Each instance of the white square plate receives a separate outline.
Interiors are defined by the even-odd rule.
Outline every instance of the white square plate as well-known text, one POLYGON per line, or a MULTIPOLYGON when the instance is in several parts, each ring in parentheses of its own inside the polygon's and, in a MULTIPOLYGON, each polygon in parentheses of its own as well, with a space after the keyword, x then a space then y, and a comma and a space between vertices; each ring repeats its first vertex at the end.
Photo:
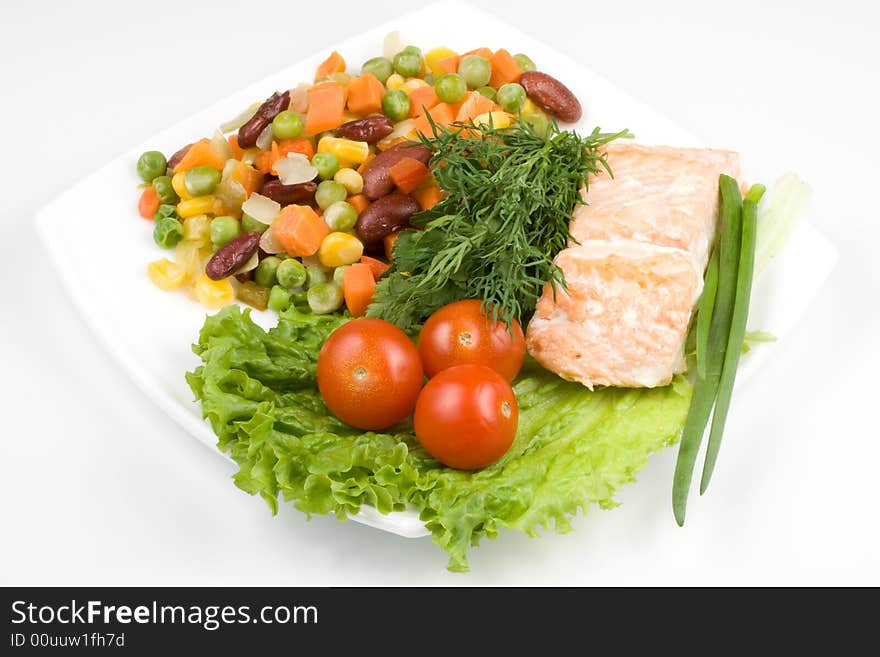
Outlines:
MULTIPOLYGON (((574 61, 474 7, 458 8, 446 1, 398 19, 314 55, 232 95, 129 150, 43 208, 36 216, 40 234, 70 296, 115 359, 151 399, 190 433, 217 453, 215 435, 202 417, 183 376, 200 362, 190 349, 205 319, 205 310, 180 293, 165 293, 152 285, 145 273, 147 263, 167 254, 152 242, 152 224, 139 218, 135 209, 138 196, 135 162, 142 151, 156 149, 171 154, 182 145, 212 133, 214 128, 252 103, 310 78, 318 64, 335 48, 353 66, 381 53, 384 35, 393 30, 400 31, 405 41, 427 49, 439 45, 437 35, 443 35, 443 44, 462 52, 480 46, 528 53, 541 69, 563 80, 584 105, 584 119, 574 128, 585 133, 597 125, 610 132, 629 127, 640 142, 681 146, 705 145, 664 117, 574 61), (470 19, 464 22, 456 18, 467 12, 470 19)), ((794 327, 834 266, 837 249, 805 221, 795 233, 786 250, 756 284, 750 326, 772 332, 781 339, 794 327)), ((384 516, 367 506, 354 520, 404 536, 414 537, 428 534, 414 512, 404 512, 384 516)), ((772 345, 763 345, 745 357, 738 382, 743 383, 772 351, 772 345)), ((266 329, 275 323, 275 313, 252 311, 252 317, 266 329)), ((764 172, 743 157, 754 180, 764 172)), ((708 144, 736 150, 735 144, 708 144)), ((761 179, 772 183, 773 175, 761 179)))

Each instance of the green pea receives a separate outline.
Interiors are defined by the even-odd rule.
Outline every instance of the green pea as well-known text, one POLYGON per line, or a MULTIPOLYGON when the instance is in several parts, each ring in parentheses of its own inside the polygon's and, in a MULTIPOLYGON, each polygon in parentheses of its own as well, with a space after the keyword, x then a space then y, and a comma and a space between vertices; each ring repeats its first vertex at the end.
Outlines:
POLYGON ((321 209, 326 209, 334 203, 340 201, 344 201, 347 197, 347 191, 342 184, 332 180, 324 180, 318 186, 315 195, 315 201, 321 209))
POLYGON ((405 77, 413 77, 418 76, 421 70, 422 62, 421 50, 413 46, 409 46, 395 55, 393 59, 393 66, 395 71, 399 74, 405 77))
POLYGON ((394 68, 392 62, 386 58, 382 57, 375 57, 366 61, 361 68, 362 73, 371 73, 382 82, 383 86, 387 81, 388 77, 394 72, 394 68))
POLYGON ((137 162, 137 171, 142 180, 146 182, 151 182, 157 177, 161 176, 166 173, 167 162, 165 157, 160 151, 147 151, 140 156, 137 162))
POLYGON ((523 87, 515 82, 502 85, 498 90, 497 95, 497 102, 504 110, 514 113, 521 109, 526 99, 526 93, 523 87))
POLYGON ((246 213, 242 213, 241 228, 243 232, 256 232, 263 233, 269 227, 265 224, 258 221, 246 213))
POLYGON ((545 114, 541 113, 539 114, 530 114, 527 116, 522 116, 528 124, 529 123, 537 135, 546 139, 550 126, 550 122, 545 114))
POLYGON ((513 57, 522 72, 534 71, 536 70, 536 66, 532 59, 526 55, 521 53, 516 53, 513 57))
POLYGON ((487 85, 491 77, 491 67, 488 60, 478 55, 468 55, 461 58, 459 65, 458 72, 464 80, 468 88, 475 89, 487 85))
POLYGON ((158 221, 163 218, 168 217, 172 217, 179 220, 179 216, 177 214, 176 205, 168 204, 161 204, 153 216, 153 220, 158 221))
POLYGON ((185 173, 184 180, 187 191, 194 197, 204 196, 212 193, 221 180, 220 172, 216 169, 207 165, 203 165, 191 168, 185 173))
POLYGON ((307 293, 308 304, 314 314, 328 314, 340 308, 343 302, 343 292, 340 286, 332 282, 327 282, 310 287, 307 293))
POLYGON ((254 282, 261 286, 269 288, 273 287, 278 282, 276 275, 278 268, 282 262, 281 258, 274 256, 269 256, 260 261, 254 273, 254 282))
POLYGON ((327 180, 332 179, 341 166, 337 156, 331 153, 316 153, 312 158, 311 164, 318 170, 319 177, 323 180, 327 180))
POLYGON ((410 105, 410 100, 408 96, 404 91, 398 89, 385 92, 382 101, 382 109, 384 114, 393 121, 399 121, 405 119, 409 113, 410 105))
POLYGON ((272 122, 273 134, 277 139, 281 140, 294 138, 299 136, 302 130, 303 126, 302 120, 299 114, 290 110, 284 110, 275 116, 272 122))
POLYGON ((268 301, 268 308, 279 313, 283 312, 290 308, 292 300, 290 292, 284 288, 278 285, 274 285, 270 291, 268 301))
POLYGON ((165 204, 176 204, 179 202, 179 198, 172 186, 171 177, 165 175, 156 177, 153 181, 152 185, 159 199, 160 203, 165 204))
POLYGON ((210 239, 216 250, 239 235, 241 231, 241 227, 239 221, 233 217, 229 216, 218 216, 211 221, 209 230, 210 234, 210 239))
POLYGON ((172 216, 167 216, 159 219, 155 224, 153 233, 153 237, 156 244, 163 248, 173 248, 183 239, 184 231, 182 224, 178 219, 172 216))
POLYGON ((333 282, 341 287, 343 284, 344 275, 345 271, 351 266, 349 265, 343 265, 334 269, 333 276, 333 282))
POLYGON ((357 210, 349 203, 345 201, 337 201, 326 208, 323 214, 324 220, 332 231, 346 232, 353 229, 356 223, 358 216, 357 210))
POLYGON ((307 277, 306 286, 309 288, 324 283, 328 282, 328 271, 319 265, 310 265, 306 267, 307 273, 307 277))
POLYGON ((451 103, 456 103, 462 100, 467 92, 467 85, 462 76, 454 73, 448 73, 439 77, 435 83, 434 88, 438 97, 442 102, 451 103))
POLYGON ((478 87, 477 92, 491 100, 495 100, 497 93, 493 87, 489 86, 483 86, 479 88, 478 87))
POLYGON ((284 260, 277 266, 276 277, 279 285, 287 289, 291 289, 301 287, 306 283, 307 277, 307 272, 306 267, 298 260, 293 258, 284 260))

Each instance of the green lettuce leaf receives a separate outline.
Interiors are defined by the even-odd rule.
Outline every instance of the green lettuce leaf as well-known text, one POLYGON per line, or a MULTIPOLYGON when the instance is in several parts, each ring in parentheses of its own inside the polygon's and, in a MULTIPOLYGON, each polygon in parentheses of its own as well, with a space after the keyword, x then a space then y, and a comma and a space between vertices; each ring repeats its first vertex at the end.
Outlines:
POLYGON ((280 497, 308 515, 334 513, 340 520, 358 512, 363 503, 386 513, 415 507, 439 546, 448 552, 450 571, 467 571, 467 546, 477 545, 482 537, 495 538, 501 528, 514 529, 535 537, 540 529, 569 532, 571 517, 595 504, 606 509, 615 507, 614 494, 646 464, 648 455, 678 440, 690 401, 691 385, 681 376, 668 387, 653 389, 602 389, 591 392, 579 384, 566 382, 529 361, 514 386, 520 409, 518 434, 510 450, 497 463, 474 473, 445 468, 422 450, 406 422, 388 433, 360 432, 335 419, 325 408, 314 382, 319 345, 346 319, 336 316, 315 316, 293 308, 282 315, 277 327, 267 332, 252 322, 247 311, 231 306, 208 318, 193 349, 205 363, 186 377, 218 437, 218 447, 238 463, 235 484, 250 494, 259 494, 276 513, 280 497))

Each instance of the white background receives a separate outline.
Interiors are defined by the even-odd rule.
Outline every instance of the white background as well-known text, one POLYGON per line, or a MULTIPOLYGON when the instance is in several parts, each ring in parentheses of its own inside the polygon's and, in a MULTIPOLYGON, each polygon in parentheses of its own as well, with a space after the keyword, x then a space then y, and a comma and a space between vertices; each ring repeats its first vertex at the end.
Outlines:
MULTIPOLYGON (((877 201, 880 103, 877 81, 880 15, 873 1, 711 3, 677 0, 570 3, 504 2, 499 17, 547 41, 661 111, 714 146, 737 149, 768 171, 796 170, 815 187, 816 224, 840 248, 841 262, 797 331, 779 345, 767 367, 737 397, 712 487, 705 498, 692 498, 686 528, 675 528, 668 496, 646 496, 637 483, 621 493, 622 507, 576 520, 574 533, 532 540, 511 532, 472 551, 470 575, 448 574, 445 554, 428 539, 407 540, 350 522, 305 518, 289 509, 273 519, 262 501, 238 491, 229 479, 233 467, 194 441, 147 401, 103 351, 64 295, 34 231, 33 213, 48 200, 131 145, 276 69, 381 22, 421 2, 157 2, 9 3, 0 23, 0 117, 4 145, 0 159, 0 275, 6 290, 0 330, 0 584, 228 584, 279 585, 440 584, 880 584, 880 437, 876 380, 880 365, 880 275, 876 266, 880 223, 877 201)), ((671 482, 674 449, 653 458, 640 479, 671 482)))

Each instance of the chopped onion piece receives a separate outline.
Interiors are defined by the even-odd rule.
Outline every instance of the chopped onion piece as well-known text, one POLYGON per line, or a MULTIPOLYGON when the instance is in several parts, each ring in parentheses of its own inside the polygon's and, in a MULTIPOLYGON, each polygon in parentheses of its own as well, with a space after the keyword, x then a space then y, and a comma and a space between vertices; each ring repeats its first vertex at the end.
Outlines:
POLYGON ((251 119, 255 114, 260 105, 259 104, 255 104, 247 108, 234 118, 230 120, 220 124, 219 128, 222 133, 228 133, 236 131, 251 119))
POLYGON ((260 249, 269 254, 275 254, 285 252, 284 248, 277 239, 274 232, 273 226, 270 225, 262 235, 259 243, 260 249))
POLYGON ((238 162, 237 160, 230 158, 225 161, 223 169, 221 173, 221 180, 225 180, 229 178, 232 174, 238 162))
POLYGON ((242 205, 246 199, 246 191, 242 184, 236 180, 229 178, 225 178, 218 184, 213 193, 216 199, 220 201, 227 212, 236 212, 241 209, 242 205))
POLYGON ((309 84, 300 84, 296 87, 289 90, 290 98, 289 109, 298 113, 303 114, 308 110, 309 104, 307 92, 309 87, 309 84))
POLYGON ((273 128, 273 124, 270 122, 263 130, 257 138, 256 145, 260 150, 268 150, 271 146, 274 137, 273 128))
POLYGON ((252 270, 256 268, 259 264, 259 252, 255 251, 253 255, 239 268, 233 272, 232 277, 252 270))
POLYGON ((275 162, 274 168, 282 184, 287 185, 293 185, 313 181, 318 174, 317 168, 311 165, 308 159, 305 155, 298 153, 288 153, 286 158, 281 158, 275 162))
POLYGON ((378 150, 386 150, 390 148, 400 141, 407 138, 410 133, 415 129, 415 119, 405 119, 395 124, 391 133, 377 143, 378 150))
POLYGON ((244 151, 241 161, 246 164, 251 165, 253 164, 257 155, 259 151, 253 148, 249 148, 244 151))
POLYGON ((214 134, 212 137, 211 142, 214 149, 221 157, 225 162, 233 157, 232 149, 224 136, 219 130, 215 130, 214 134))
POLYGON ((270 225, 280 212, 281 208, 280 204, 273 200, 260 194, 255 192, 242 204, 242 211, 246 213, 255 220, 266 225, 270 225))
POLYGON ((403 50, 404 44, 400 32, 396 31, 392 31, 385 36, 383 43, 383 56, 391 61, 397 53, 403 50))

